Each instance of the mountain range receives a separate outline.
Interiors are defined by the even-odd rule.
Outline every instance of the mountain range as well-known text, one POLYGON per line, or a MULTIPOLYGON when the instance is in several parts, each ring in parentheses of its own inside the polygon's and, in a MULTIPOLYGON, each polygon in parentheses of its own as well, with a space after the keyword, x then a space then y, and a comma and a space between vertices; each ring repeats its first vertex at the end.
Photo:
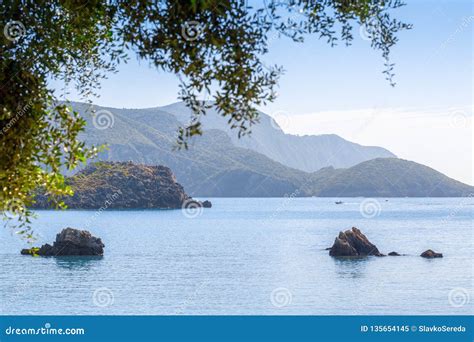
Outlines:
POLYGON ((188 194, 195 197, 277 197, 286 195, 339 197, 348 196, 392 197, 417 196, 466 196, 473 192, 473 187, 454 180, 426 166, 397 158, 393 153, 380 147, 364 146, 350 142, 336 135, 298 136, 284 133, 270 116, 260 112, 260 122, 254 126, 249 137, 237 138, 237 133, 227 127, 226 120, 210 110, 203 119, 204 134, 191 140, 189 150, 176 150, 177 129, 189 120, 190 112, 182 102, 163 107, 143 109, 123 109, 93 106, 96 114, 92 113, 90 105, 76 102, 71 104, 87 121, 86 131, 80 136, 89 145, 108 144, 108 149, 100 154, 97 159, 107 161, 129 161, 150 165, 164 165, 171 169, 188 194), (107 122, 101 128, 101 116, 106 116, 107 122))
MULTIPOLYGON (((235 146, 249 149, 264 155, 287 166, 307 172, 314 172, 324 167, 331 166, 335 168, 347 168, 364 161, 380 157, 385 158, 397 157, 393 153, 381 147, 369 146, 363 146, 346 140, 334 134, 299 136, 285 133, 274 119, 263 112, 259 112, 259 123, 253 126, 251 135, 239 138, 235 131, 230 129, 226 119, 218 114, 212 107, 201 120, 204 129, 216 129, 226 132, 235 146)), ((182 125, 189 121, 191 112, 182 101, 160 108, 165 112, 173 114, 182 125)), ((283 119, 291 119, 283 115, 283 119)))

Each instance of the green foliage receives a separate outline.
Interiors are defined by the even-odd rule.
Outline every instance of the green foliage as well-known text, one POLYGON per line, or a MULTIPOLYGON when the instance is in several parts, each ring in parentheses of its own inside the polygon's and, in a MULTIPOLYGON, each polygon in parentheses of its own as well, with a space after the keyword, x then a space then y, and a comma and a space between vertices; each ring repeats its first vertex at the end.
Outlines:
POLYGON ((385 74, 392 83, 392 66, 388 60, 390 48, 397 42, 396 33, 410 26, 389 17, 388 10, 402 6, 400 0, 301 0, 256 2, 253 8, 243 1, 221 0, 114 0, 5 0, 0 3, 0 27, 4 33, 0 38, 1 71, 0 76, 0 210, 17 215, 21 229, 29 225, 31 213, 25 208, 34 201, 34 191, 41 186, 53 197, 71 194, 71 190, 65 183, 59 172, 62 167, 73 168, 97 152, 95 148, 87 149, 77 136, 84 126, 84 121, 64 105, 58 105, 47 82, 52 79, 58 79, 74 85, 85 98, 89 98, 100 85, 100 81, 110 72, 115 72, 118 64, 127 61, 127 56, 134 54, 159 69, 175 73, 181 81, 180 97, 194 112, 188 124, 180 129, 178 143, 186 148, 189 137, 202 134, 200 120, 209 106, 199 97, 206 93, 214 101, 219 115, 227 117, 230 126, 237 129, 239 135, 247 134, 259 118, 255 107, 273 100, 278 77, 283 71, 280 66, 265 66, 260 57, 268 51, 269 33, 274 32, 298 42, 303 41, 305 35, 316 34, 333 45, 340 41, 350 44, 354 25, 364 25, 371 28, 372 47, 381 51, 386 64, 385 74))
POLYGON ((2 58, 0 77, 0 151, 0 210, 5 214, 4 218, 22 232, 24 236, 31 237, 29 226, 32 213, 26 209, 32 202, 34 190, 41 187, 53 196, 71 195, 72 191, 65 183, 60 171, 62 167, 73 168, 97 152, 95 148, 87 149, 77 136, 86 123, 83 119, 64 105, 57 104, 52 91, 47 85, 48 78, 61 78, 67 81, 74 77, 82 85, 83 93, 88 96, 97 84, 97 73, 87 73, 87 70, 112 70, 111 64, 100 59, 99 48, 111 40, 103 23, 105 7, 97 5, 80 13, 69 7, 70 2, 31 1, 4 1, 0 4, 1 22, 4 33, 0 38, 0 51, 2 58))
POLYGON ((34 256, 32 257, 38 257, 38 251, 41 249, 37 247, 31 247, 33 248, 25 249, 22 252, 22 254, 34 256))

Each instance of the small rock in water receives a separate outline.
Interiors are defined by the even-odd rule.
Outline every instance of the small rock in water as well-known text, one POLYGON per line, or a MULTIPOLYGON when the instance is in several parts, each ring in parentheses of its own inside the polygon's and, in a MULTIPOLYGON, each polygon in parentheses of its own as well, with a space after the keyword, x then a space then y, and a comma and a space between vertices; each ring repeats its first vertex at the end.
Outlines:
POLYGON ((206 200, 202 202, 198 200, 192 199, 194 198, 190 198, 184 202, 182 208, 186 209, 189 208, 210 208, 212 207, 212 203, 210 201, 206 200))
POLYGON ((402 256, 400 254, 394 251, 391 252, 387 254, 390 256, 402 256))
POLYGON ((444 254, 435 252, 433 250, 429 249, 428 249, 420 255, 421 257, 428 258, 442 258, 444 254))
POLYGON ((202 206, 205 208, 210 208, 212 207, 212 203, 210 201, 206 200, 202 202, 202 206))
POLYGON ((90 232, 85 230, 80 230, 68 227, 64 229, 58 234, 56 236, 56 240, 53 245, 45 244, 39 248, 35 247, 30 249, 23 249, 21 252, 22 255, 57 256, 102 256, 104 252, 103 248, 105 247, 100 238, 92 236, 90 232))
POLYGON ((360 230, 354 227, 350 230, 347 230, 344 232, 341 231, 339 234, 330 250, 329 255, 334 256, 366 256, 370 255, 377 256, 385 256, 381 253, 380 253, 376 246, 370 242, 364 234, 362 234, 360 230))

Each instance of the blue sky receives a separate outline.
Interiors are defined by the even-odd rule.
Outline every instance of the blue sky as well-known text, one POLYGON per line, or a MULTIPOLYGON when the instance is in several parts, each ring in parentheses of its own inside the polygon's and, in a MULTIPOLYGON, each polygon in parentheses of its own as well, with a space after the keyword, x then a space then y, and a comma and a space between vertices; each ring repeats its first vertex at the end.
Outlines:
MULTIPOLYGON (((392 88, 382 75, 383 61, 379 52, 372 50, 368 41, 361 38, 358 28, 354 31, 355 39, 351 47, 340 46, 333 48, 313 37, 307 37, 303 44, 294 43, 287 39, 275 39, 271 41, 269 54, 264 57, 266 62, 283 66, 286 71, 280 81, 278 99, 261 110, 273 116, 277 113, 285 113, 285 120, 293 122, 291 127, 283 127, 286 131, 297 134, 337 133, 348 139, 361 143, 378 145, 392 149, 397 155, 430 165, 456 178, 472 184, 472 69, 473 65, 472 32, 474 19, 471 0, 430 1, 426 0, 407 0, 405 7, 392 11, 394 16, 414 25, 412 30, 402 32, 399 36, 400 40, 392 51, 392 59, 395 65, 397 87, 392 88), (406 122, 406 112, 413 116, 423 115, 426 122, 416 125, 407 122, 406 133, 413 135, 410 140, 385 142, 386 134, 380 134, 379 130, 390 131, 390 126, 371 122, 356 137, 340 129, 347 126, 347 117, 337 113, 350 114, 352 122, 359 121, 356 113, 381 111, 393 113, 405 112, 399 117, 406 122), (421 150, 417 153, 404 153, 416 148, 411 144, 418 139, 431 139, 440 132, 430 131, 431 119, 445 114, 448 125, 453 115, 462 117, 462 127, 451 127, 444 143, 461 144, 471 143, 469 147, 462 146, 464 152, 454 157, 452 149, 437 157, 435 152, 431 159, 426 159, 427 150, 421 150), (307 123, 328 122, 328 118, 333 121, 333 125, 312 125, 307 123), (463 135, 463 140, 457 141, 458 135, 463 135), (453 167, 442 166, 449 162, 453 167)), ((99 98, 93 100, 96 104, 114 107, 139 108, 159 106, 177 101, 178 83, 175 76, 150 68, 146 62, 137 62, 133 57, 129 64, 121 67, 119 72, 103 82, 99 98)), ((395 126, 405 129, 402 121, 395 126)))
MULTIPOLYGON (((407 0, 407 6, 391 12, 396 16, 414 25, 413 30, 400 33, 400 42, 393 49, 392 59, 396 64, 396 75, 397 87, 392 89, 382 74, 383 62, 378 52, 371 49, 368 42, 362 39, 356 28, 354 44, 348 48, 342 45, 331 49, 325 42, 307 36, 305 43, 301 44, 292 42, 288 39, 273 39, 270 44, 270 52, 264 59, 270 63, 282 65, 287 70, 280 80, 279 99, 263 110, 271 112, 276 108, 286 108, 297 114, 320 110, 351 109, 373 106, 412 106, 467 105, 471 104, 472 36, 472 19, 463 30, 462 21, 472 15, 472 2, 468 0, 433 1, 423 0, 407 0)), ((103 82, 103 89, 95 103, 117 107, 148 107, 164 105, 177 100, 178 83, 174 75, 161 72, 149 67, 147 62, 138 62, 133 56, 130 63, 121 67, 120 72, 103 82)))
POLYGON ((393 49, 392 60, 396 63, 395 67, 397 87, 393 88, 385 80, 382 74, 383 64, 379 53, 370 48, 369 43, 356 34, 353 46, 347 48, 343 46, 330 49, 324 43, 313 38, 307 39, 304 45, 290 44, 284 41, 276 42, 272 45, 272 53, 268 60, 282 64, 288 70, 281 82, 280 98, 274 105, 282 107, 288 107, 297 112, 306 112, 318 110, 363 108, 371 106, 442 106, 471 104, 472 36, 472 21, 461 32, 457 32, 464 18, 472 14, 471 1, 437 1, 409 0, 404 8, 394 11, 393 14, 414 26, 413 30, 401 32, 400 41, 393 49))

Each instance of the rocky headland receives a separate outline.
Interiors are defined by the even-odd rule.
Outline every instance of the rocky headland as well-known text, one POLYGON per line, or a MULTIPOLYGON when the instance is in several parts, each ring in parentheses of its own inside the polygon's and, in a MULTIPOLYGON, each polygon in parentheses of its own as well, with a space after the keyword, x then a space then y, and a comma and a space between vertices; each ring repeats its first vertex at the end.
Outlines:
MULTIPOLYGON (((175 176, 168 167, 137 164, 130 162, 98 162, 88 166, 76 174, 66 179, 66 183, 75 191, 73 196, 61 198, 68 208, 77 209, 178 209, 190 202, 195 206, 212 207, 209 201, 201 202, 193 199, 185 192, 183 187, 177 182, 175 176)), ((55 207, 47 194, 39 192, 36 196, 32 209, 47 209, 55 207)))

